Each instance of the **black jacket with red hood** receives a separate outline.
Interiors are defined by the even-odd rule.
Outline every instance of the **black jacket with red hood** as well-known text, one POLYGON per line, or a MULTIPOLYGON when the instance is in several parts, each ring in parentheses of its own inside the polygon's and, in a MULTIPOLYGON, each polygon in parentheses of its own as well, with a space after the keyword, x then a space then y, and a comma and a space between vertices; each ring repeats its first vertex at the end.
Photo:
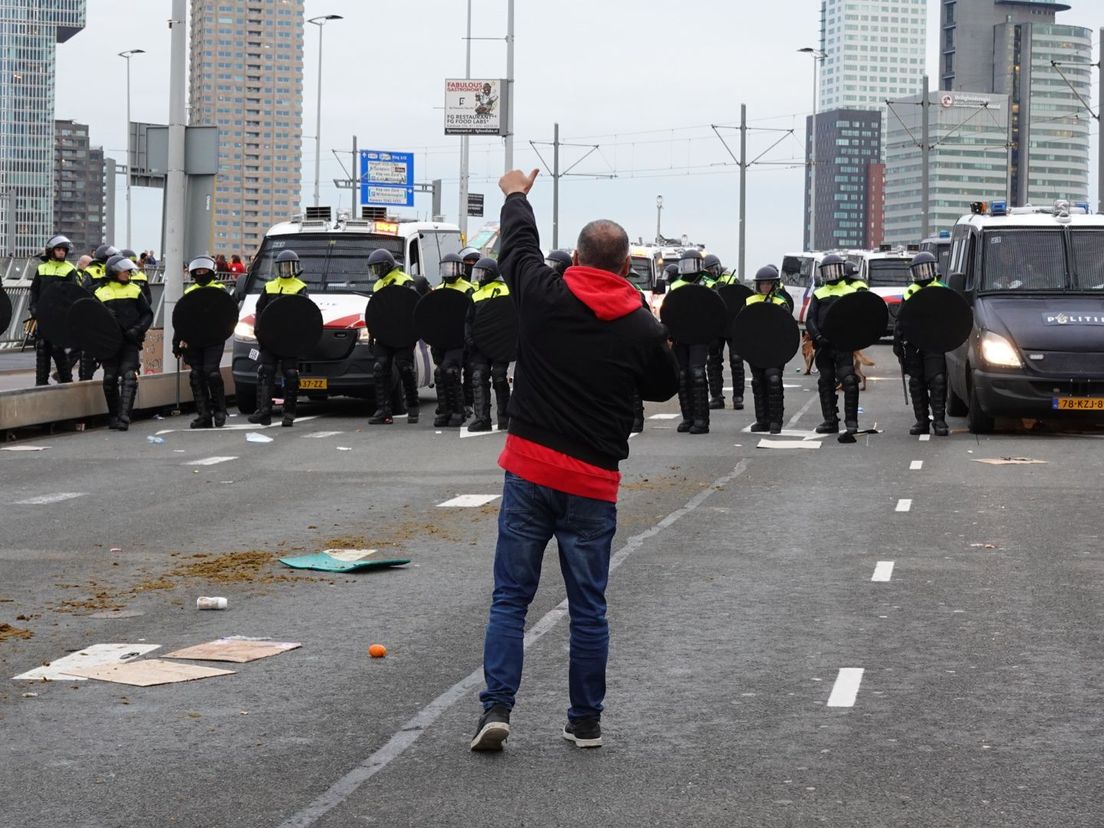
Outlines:
POLYGON ((616 471, 619 461, 628 456, 628 437, 632 423, 634 391, 647 401, 668 401, 678 390, 678 369, 663 328, 641 302, 640 292, 626 279, 607 271, 578 266, 569 267, 561 278, 545 264, 533 211, 524 194, 508 195, 501 212, 501 251, 499 266, 518 311, 519 341, 512 396, 509 403, 509 433, 602 469, 616 471))

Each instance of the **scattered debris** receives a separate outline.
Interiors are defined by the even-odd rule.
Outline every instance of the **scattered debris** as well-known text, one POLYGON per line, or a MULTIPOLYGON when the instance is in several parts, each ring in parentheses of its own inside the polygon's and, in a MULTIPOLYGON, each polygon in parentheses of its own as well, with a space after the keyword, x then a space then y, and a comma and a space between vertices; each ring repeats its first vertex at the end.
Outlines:
POLYGON ((794 449, 815 450, 821 447, 820 441, 795 440, 780 440, 760 439, 756 448, 773 449, 794 449))
POLYGON ((44 451, 48 449, 48 447, 43 446, 22 445, 18 446, 11 446, 0 448, 0 451, 15 452, 33 452, 44 451))
POLYGON ((255 432, 250 432, 246 434, 246 442, 259 443, 272 443, 274 438, 255 432))
POLYGON ((167 661, 160 659, 148 659, 119 664, 74 668, 74 676, 110 682, 143 687, 182 682, 233 674, 235 671, 167 661))
POLYGON ((13 680, 53 681, 84 680, 84 676, 80 676, 70 671, 82 668, 112 665, 129 661, 154 650, 158 649, 161 645, 117 643, 93 644, 84 649, 55 660, 43 666, 13 677, 13 680))
POLYGON ((114 610, 109 610, 92 613, 89 617, 98 619, 121 618, 129 618, 142 616, 146 613, 137 610, 118 609, 114 610))
POLYGON ((1000 458, 974 458, 972 462, 977 462, 992 465, 1017 465, 1040 464, 1047 464, 1049 461, 1020 457, 1004 457, 1000 458))
POLYGON ((225 597, 217 596, 215 597, 201 596, 197 598, 196 605, 197 610, 227 610, 228 602, 225 597))
POLYGON ((369 655, 373 658, 382 658, 386 656, 388 652, 387 648, 383 644, 373 643, 368 648, 369 655))
POLYGON ((259 551, 242 551, 211 557, 204 555, 193 556, 203 558, 174 570, 168 575, 179 577, 194 577, 222 583, 249 581, 259 578, 261 571, 276 559, 274 553, 259 551))
POLYGON ((280 654, 301 647, 301 642, 279 642, 235 636, 223 638, 190 647, 167 654, 164 658, 245 663, 280 654))
POLYGON ((996 544, 988 543, 974 543, 970 544, 970 548, 996 549, 1000 548, 996 544))
POLYGON ((164 438, 159 436, 154 435, 150 435, 147 437, 147 441, 152 444, 161 444, 165 443, 164 438))
POLYGON ((376 549, 329 549, 320 553, 279 559, 281 563, 294 569, 308 569, 333 572, 351 572, 368 569, 385 568, 404 565, 410 563, 409 558, 375 558, 376 549))
POLYGON ((354 450, 350 447, 341 446, 337 446, 336 449, 339 451, 351 451, 354 450))
POLYGON ((37 698, 39 693, 34 692, 26 692, 22 694, 22 698, 37 698))
POLYGON ((3 622, 0 626, 0 641, 11 639, 30 639, 34 634, 28 630, 15 627, 3 622))

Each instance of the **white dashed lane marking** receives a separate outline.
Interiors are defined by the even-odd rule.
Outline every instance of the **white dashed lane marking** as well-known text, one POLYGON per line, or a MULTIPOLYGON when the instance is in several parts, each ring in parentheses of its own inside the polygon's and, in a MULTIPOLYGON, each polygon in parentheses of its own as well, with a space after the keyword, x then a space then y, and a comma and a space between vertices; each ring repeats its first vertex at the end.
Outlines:
POLYGON ((303 435, 303 439, 322 439, 342 434, 342 431, 321 431, 303 435))
POLYGON ((46 505, 80 497, 87 493, 60 492, 51 494, 37 496, 18 501, 15 501, 15 505, 46 505))
POLYGON ((916 460, 910 462, 909 470, 922 470, 923 466, 923 460, 916 460))
POLYGON ((649 416, 648 419, 651 420, 667 420, 676 419, 682 415, 675 413, 658 413, 649 416))
POLYGON ((210 457, 183 463, 184 466, 210 466, 238 459, 237 456, 214 456, 210 457))
POLYGON ((930 441, 931 435, 929 434, 919 435, 919 441, 930 441))
POLYGON ((875 582, 890 582, 894 567, 894 561, 878 561, 871 580, 875 582))
POLYGON ((461 495, 436 505, 440 508, 465 507, 479 507, 487 504, 497 499, 500 495, 495 494, 491 495, 481 494, 469 494, 465 495, 461 495))
POLYGON ((896 506, 895 511, 898 512, 910 512, 912 504, 912 499, 899 499, 896 506))
POLYGON ((827 704, 828 707, 850 707, 854 705, 864 672, 864 668, 841 668, 839 672, 827 704))

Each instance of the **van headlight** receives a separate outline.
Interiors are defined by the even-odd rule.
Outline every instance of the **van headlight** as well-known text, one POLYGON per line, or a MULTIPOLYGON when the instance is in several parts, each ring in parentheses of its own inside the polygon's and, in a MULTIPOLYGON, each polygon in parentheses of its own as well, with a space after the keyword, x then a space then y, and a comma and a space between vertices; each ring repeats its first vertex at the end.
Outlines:
POLYGON ((253 324, 243 321, 239 321, 235 326, 233 335, 236 341, 247 343, 257 343, 253 324))
POLYGON ((1022 362, 1015 348, 1008 339, 993 332, 988 331, 983 334, 980 344, 980 350, 982 358, 988 365, 996 367, 1017 368, 1022 367, 1022 362))
POLYGON ((366 327, 359 329, 358 334, 358 342, 365 344, 369 343, 371 339, 371 335, 366 327))

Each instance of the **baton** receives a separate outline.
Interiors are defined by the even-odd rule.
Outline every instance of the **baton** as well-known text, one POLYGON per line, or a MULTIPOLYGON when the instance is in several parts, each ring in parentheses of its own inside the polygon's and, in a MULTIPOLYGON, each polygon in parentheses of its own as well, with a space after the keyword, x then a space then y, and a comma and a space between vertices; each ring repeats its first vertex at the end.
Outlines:
POLYGON ((180 357, 176 356, 176 401, 174 409, 170 412, 172 416, 178 416, 181 414, 180 403, 180 357))
POLYGON ((906 406, 910 404, 909 396, 907 387, 906 376, 906 371, 902 355, 902 357, 898 357, 899 363, 901 370, 902 388, 906 406))

